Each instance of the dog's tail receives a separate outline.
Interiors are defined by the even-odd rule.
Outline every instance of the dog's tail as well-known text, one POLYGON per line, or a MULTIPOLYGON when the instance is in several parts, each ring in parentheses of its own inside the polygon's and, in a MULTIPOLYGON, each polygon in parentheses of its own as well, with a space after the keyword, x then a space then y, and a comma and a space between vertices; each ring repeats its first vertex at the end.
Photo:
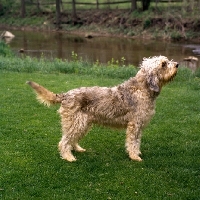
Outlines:
POLYGON ((38 98, 39 102, 43 103, 45 105, 50 106, 52 104, 61 103, 62 99, 62 95, 56 94, 55 94, 52 92, 48 90, 42 86, 36 83, 31 81, 27 81, 26 83, 30 85, 35 91, 37 95, 37 100, 38 98))

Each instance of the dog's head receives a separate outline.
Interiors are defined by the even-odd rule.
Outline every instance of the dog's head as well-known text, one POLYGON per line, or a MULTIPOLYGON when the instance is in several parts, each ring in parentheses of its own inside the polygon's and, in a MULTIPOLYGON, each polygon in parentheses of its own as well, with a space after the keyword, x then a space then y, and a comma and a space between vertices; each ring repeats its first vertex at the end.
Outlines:
POLYGON ((159 57, 145 58, 144 58, 142 63, 140 67, 143 73, 145 74, 147 83, 150 89, 155 92, 160 92, 162 86, 171 81, 172 81, 175 76, 177 72, 178 67, 178 63, 173 61, 169 61, 167 57, 163 56, 157 56, 159 57))

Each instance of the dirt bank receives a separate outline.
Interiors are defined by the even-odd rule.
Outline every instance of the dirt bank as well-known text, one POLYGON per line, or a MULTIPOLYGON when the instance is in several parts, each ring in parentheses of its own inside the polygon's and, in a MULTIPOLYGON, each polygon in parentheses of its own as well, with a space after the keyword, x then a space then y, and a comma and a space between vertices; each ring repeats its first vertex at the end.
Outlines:
MULTIPOLYGON (((61 15, 61 29, 64 30, 73 31, 87 34, 90 33, 102 35, 108 35, 128 37, 138 37, 149 38, 153 39, 158 38, 176 40, 189 40, 194 39, 200 41, 200 19, 183 18, 179 15, 170 15, 163 17, 162 15, 156 14, 152 17, 148 17, 148 16, 140 18, 138 17, 134 17, 132 13, 125 10, 108 10, 104 11, 103 10, 99 11, 82 11, 77 13, 77 18, 74 19, 69 13, 61 15)), ((49 17, 50 24, 55 24, 55 19, 49 17)))
MULTIPOLYGON (((38 25, 25 24, 25 23, 20 24, 18 19, 18 24, 12 23, 11 28, 31 29, 57 31, 62 31, 89 36, 108 36, 125 37, 136 38, 140 37, 148 39, 154 39, 177 40, 191 40, 200 41, 200 18, 185 18, 181 17, 178 13, 173 15, 172 14, 164 15, 161 13, 156 13, 152 16, 145 15, 141 16, 136 16, 132 13, 126 10, 83 10, 77 12, 77 18, 72 17, 71 13, 66 12, 62 13, 61 18, 60 28, 58 29, 56 25, 55 13, 42 12, 41 14, 35 13, 31 14, 30 18, 37 17, 45 18, 45 21, 43 21, 38 25)), ((5 25, 0 22, 1 26, 5 25)))

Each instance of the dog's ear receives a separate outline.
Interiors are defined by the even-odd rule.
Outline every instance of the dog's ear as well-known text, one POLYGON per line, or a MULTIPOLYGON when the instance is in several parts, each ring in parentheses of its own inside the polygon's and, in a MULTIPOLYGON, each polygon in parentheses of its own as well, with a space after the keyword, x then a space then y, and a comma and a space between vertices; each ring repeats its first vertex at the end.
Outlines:
POLYGON ((148 84, 150 89, 155 92, 159 92, 160 91, 159 84, 158 86, 159 81, 157 77, 154 75, 152 74, 151 73, 147 79, 148 84))

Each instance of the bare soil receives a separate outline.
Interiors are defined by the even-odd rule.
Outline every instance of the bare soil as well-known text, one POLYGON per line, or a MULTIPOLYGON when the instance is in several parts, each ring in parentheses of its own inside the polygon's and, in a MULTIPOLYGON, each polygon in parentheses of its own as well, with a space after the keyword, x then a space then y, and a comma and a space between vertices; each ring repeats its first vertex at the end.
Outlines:
MULTIPOLYGON (((200 19, 183 18, 179 15, 173 16, 172 15, 166 18, 162 17, 162 15, 157 15, 154 17, 139 18, 133 17, 131 13, 126 10, 105 10, 97 11, 81 11, 77 12, 77 16, 73 17, 70 13, 64 14, 61 15, 61 22, 60 26, 62 30, 66 30, 70 31, 79 32, 83 34, 104 35, 110 35, 128 37, 136 37, 153 38, 157 38, 179 40, 184 40, 195 39, 200 41, 200 19)), ((55 22, 55 18, 49 18, 52 24, 56 24, 55 22)))
POLYGON ((31 29, 43 30, 60 31, 68 32, 83 35, 87 37, 102 36, 128 37, 132 38, 136 38, 141 37, 147 39, 154 39, 177 40, 191 40, 200 41, 200 17, 190 17, 184 18, 178 13, 165 15, 167 14, 157 13, 155 11, 155 15, 147 16, 149 15, 139 16, 139 15, 135 17, 130 11, 117 9, 115 10, 82 10, 77 11, 77 16, 72 16, 71 12, 63 12, 61 15, 60 24, 58 25, 56 24, 55 13, 46 12, 36 13, 32 13, 30 17, 45 17, 46 21, 39 26, 27 25, 12 26, 12 28, 31 29))

